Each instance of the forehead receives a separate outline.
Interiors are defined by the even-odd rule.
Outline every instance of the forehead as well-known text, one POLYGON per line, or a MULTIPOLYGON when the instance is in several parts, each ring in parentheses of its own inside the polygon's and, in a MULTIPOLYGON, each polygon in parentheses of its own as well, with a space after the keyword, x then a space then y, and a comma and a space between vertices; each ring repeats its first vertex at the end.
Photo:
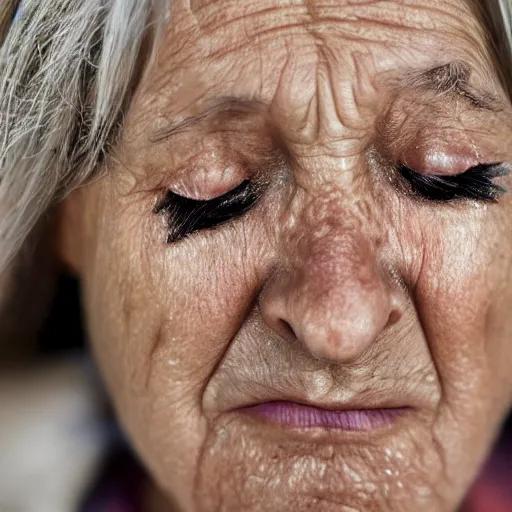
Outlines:
POLYGON ((254 99, 274 106, 290 127, 303 125, 314 105, 320 118, 334 115, 339 122, 341 109, 344 123, 366 129, 365 110, 377 111, 379 106, 388 100, 384 90, 397 76, 453 61, 464 61, 470 63, 472 80, 482 82, 487 90, 499 90, 498 79, 492 68, 490 53, 486 51, 484 31, 470 3, 463 0, 359 1, 345 0, 194 0, 178 0, 174 5, 155 64, 146 75, 139 93, 140 116, 156 130, 168 124, 170 118, 196 115, 210 99, 224 96, 254 99))

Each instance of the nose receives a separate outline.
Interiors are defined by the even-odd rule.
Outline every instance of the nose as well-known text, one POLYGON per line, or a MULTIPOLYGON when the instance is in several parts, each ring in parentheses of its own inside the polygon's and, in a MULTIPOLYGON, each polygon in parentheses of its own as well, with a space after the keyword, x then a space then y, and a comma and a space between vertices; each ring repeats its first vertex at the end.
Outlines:
POLYGON ((361 233, 353 230, 349 232, 337 232, 308 242, 299 249, 292 265, 287 265, 285 270, 275 272, 263 290, 259 305, 264 322, 282 337, 293 342, 299 341, 313 357, 338 364, 355 361, 370 347, 384 329, 397 321, 401 315, 400 311, 399 298, 385 272, 379 269, 375 250, 369 240, 361 233))

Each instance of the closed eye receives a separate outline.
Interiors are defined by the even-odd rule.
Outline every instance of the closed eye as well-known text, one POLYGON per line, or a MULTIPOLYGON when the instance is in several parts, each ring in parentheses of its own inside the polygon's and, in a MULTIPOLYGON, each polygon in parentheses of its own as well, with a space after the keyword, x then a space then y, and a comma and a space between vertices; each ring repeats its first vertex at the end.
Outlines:
POLYGON ((413 194, 428 200, 448 202, 460 199, 469 199, 490 202, 496 202, 508 190, 492 181, 496 178, 508 175, 511 170, 509 165, 494 163, 492 164, 479 164, 458 175, 430 175, 419 173, 403 164, 398 167, 400 175, 407 181, 413 194))
POLYGON ((177 242, 197 231, 214 228, 240 217, 246 213, 256 204, 262 193, 261 186, 249 180, 246 180, 232 190, 216 198, 208 200, 198 200, 185 197, 168 190, 165 196, 152 211, 156 214, 165 214, 168 220, 169 228, 167 239, 167 243, 177 242))

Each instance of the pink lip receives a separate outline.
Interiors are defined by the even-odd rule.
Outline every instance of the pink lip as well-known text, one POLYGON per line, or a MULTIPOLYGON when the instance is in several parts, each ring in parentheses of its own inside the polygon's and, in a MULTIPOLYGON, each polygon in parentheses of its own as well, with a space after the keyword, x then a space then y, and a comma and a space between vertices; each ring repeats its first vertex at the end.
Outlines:
POLYGON ((347 410, 329 410, 293 402, 283 401, 273 401, 238 409, 239 412, 245 413, 270 422, 286 426, 299 427, 304 428, 321 427, 349 431, 366 431, 390 426, 398 416, 404 413, 407 408, 391 408, 347 410))

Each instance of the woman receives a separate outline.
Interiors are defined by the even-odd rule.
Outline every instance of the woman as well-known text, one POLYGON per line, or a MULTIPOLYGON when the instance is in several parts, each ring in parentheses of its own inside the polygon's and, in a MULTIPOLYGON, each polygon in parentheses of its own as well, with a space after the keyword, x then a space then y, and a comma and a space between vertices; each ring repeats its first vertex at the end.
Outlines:
POLYGON ((453 511, 459 508, 489 451, 512 402, 512 316, 512 202, 510 194, 512 150, 510 4, 467 0, 356 1, 340 0, 164 0, 28 0, 4 32, 1 81, 0 267, 4 269, 19 254, 34 226, 54 234, 57 256, 79 276, 90 344, 121 423, 162 498, 148 499, 148 510, 213 511, 453 511))

